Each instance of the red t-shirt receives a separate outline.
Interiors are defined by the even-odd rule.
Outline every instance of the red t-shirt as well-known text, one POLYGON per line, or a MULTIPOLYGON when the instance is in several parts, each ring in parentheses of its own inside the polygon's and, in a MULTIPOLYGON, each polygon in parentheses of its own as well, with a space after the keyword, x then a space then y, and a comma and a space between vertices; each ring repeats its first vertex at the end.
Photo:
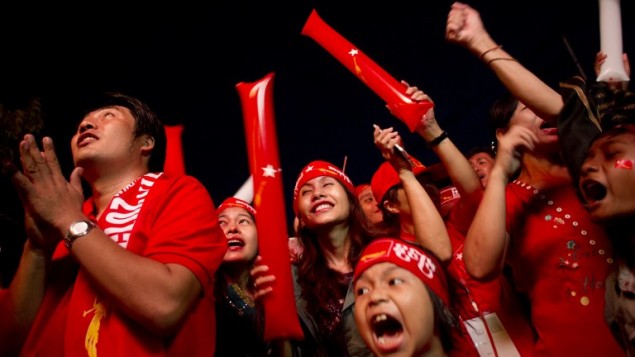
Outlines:
MULTIPOLYGON (((219 266, 226 251, 226 240, 217 223, 214 204, 205 187, 193 177, 187 176, 172 178, 162 175, 155 182, 144 202, 128 241, 126 249, 138 255, 164 263, 175 263, 185 266, 195 274, 202 286, 203 295, 192 307, 176 335, 165 337, 153 335, 113 307, 107 297, 94 291, 87 276, 74 261, 62 243, 55 252, 52 273, 43 302, 23 350, 23 355, 54 356, 66 356, 89 355, 95 352, 100 356, 212 356, 215 349, 214 275, 219 266), (85 344, 88 335, 96 349, 89 354, 85 344), (99 304, 93 305, 98 298, 99 304)), ((84 203, 84 212, 92 218, 93 204, 91 198, 84 203)))
POLYGON ((518 296, 503 274, 489 281, 475 279, 467 272, 463 258, 463 251, 465 239, 465 235, 457 229, 453 222, 456 211, 452 210, 446 221, 446 225, 453 249, 453 256, 446 269, 453 310, 464 321, 475 319, 482 321, 491 314, 495 314, 513 342, 514 346, 521 356, 531 356, 535 339, 531 325, 523 309, 518 296))
POLYGON ((531 320, 538 335, 534 355, 569 356, 624 356, 623 352, 613 337, 604 320, 605 290, 605 281, 610 272, 615 269, 611 247, 606 235, 600 227, 592 223, 570 184, 566 183, 540 191, 520 181, 514 181, 507 186, 506 200, 507 204, 507 230, 511 237, 507 260, 511 268, 516 289, 528 297, 531 307, 531 320))

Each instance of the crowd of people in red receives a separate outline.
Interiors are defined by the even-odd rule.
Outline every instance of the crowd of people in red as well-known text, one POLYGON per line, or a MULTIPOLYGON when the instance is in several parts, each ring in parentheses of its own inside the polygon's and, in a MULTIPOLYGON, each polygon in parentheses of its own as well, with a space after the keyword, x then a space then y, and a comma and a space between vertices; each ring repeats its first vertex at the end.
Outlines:
MULTIPOLYGON (((384 161, 366 182, 355 185, 341 167, 314 157, 297 175, 293 195, 294 237, 289 237, 289 254, 295 309, 304 338, 266 338, 266 320, 278 317, 266 314, 262 304, 285 285, 259 253, 256 205, 249 199, 229 197, 216 206, 207 190, 195 177, 165 170, 167 140, 162 122, 144 102, 122 93, 108 93, 86 107, 70 144, 75 168, 67 180, 62 173, 52 138, 26 134, 19 145, 20 166, 7 162, 2 169, 11 177, 24 208, 26 242, 12 282, 0 290, 0 354, 4 356, 590 356, 635 356, 635 227, 630 221, 635 215, 635 96, 624 81, 588 82, 581 77, 564 78, 559 89, 550 88, 495 41, 487 31, 477 10, 457 1, 449 9, 445 34, 447 41, 467 49, 498 77, 508 91, 492 105, 489 118, 496 135, 496 147, 462 153, 437 121, 433 106, 411 124, 412 134, 375 126, 371 139, 384 161), (403 135, 419 135, 437 156, 452 186, 441 186, 430 174, 429 168, 403 147, 403 135)), ((402 80, 405 95, 414 103, 433 103, 433 96, 402 80)), ((607 56, 600 51, 596 58, 596 75, 607 56)), ((624 68, 630 76, 628 56, 623 56, 624 68)))

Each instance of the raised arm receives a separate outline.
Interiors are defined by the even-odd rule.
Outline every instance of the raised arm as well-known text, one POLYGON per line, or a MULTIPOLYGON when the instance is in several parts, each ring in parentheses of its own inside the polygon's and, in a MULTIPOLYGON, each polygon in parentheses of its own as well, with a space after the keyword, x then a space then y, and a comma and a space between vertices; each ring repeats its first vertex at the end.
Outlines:
MULTIPOLYGON (((454 209, 459 212, 455 217, 461 221, 457 222, 459 230, 466 232, 482 197, 484 189, 476 173, 467 159, 463 154, 456 146, 446 132, 441 129, 436 119, 434 109, 430 109, 421 119, 420 123, 416 128, 416 132, 424 139, 439 158, 441 162, 444 166, 452 182, 456 187, 461 197, 454 209)), ((406 93, 411 95, 411 98, 416 101, 426 100, 433 101, 430 97, 415 86, 410 86, 406 81, 401 82, 408 87, 406 93)))
MULTIPOLYGON (((27 236, 27 240, 24 246, 18 268, 9 287, 3 291, 0 300, 0 315, 3 316, 3 321, 0 325, 0 355, 10 355, 17 354, 23 343, 42 303, 44 295, 47 271, 51 269, 51 257, 56 246, 57 241, 52 241, 48 237, 55 235, 54 230, 49 226, 37 221, 30 212, 28 208, 24 210, 25 229, 27 236)), ((5 170, 9 173, 15 185, 19 184, 18 176, 22 175, 12 163, 6 163, 5 170)))
POLYGON ((495 42, 485 28, 478 12, 467 4, 456 2, 451 7, 447 20, 445 37, 450 42, 458 44, 466 48, 492 69, 502 83, 512 94, 543 119, 553 123, 563 106, 563 102, 559 93, 550 87, 505 51, 502 46, 495 42))
POLYGON ((496 160, 481 202, 466 237, 463 256, 466 267, 469 273, 477 279, 487 279, 495 277, 501 273, 505 259, 509 241, 506 222, 506 187, 512 174, 517 170, 520 164, 519 157, 519 150, 533 150, 537 138, 535 134, 525 127, 514 125, 504 134, 499 134, 496 160))
POLYGON ((396 152, 395 145, 399 143, 401 139, 396 131, 391 128, 381 129, 376 125, 373 133, 375 144, 380 150, 384 158, 390 162, 393 167, 398 172, 410 210, 415 237, 418 243, 435 253, 441 261, 446 261, 450 259, 452 255, 452 249, 447 230, 444 222, 435 204, 414 174, 409 163, 403 156, 396 152))

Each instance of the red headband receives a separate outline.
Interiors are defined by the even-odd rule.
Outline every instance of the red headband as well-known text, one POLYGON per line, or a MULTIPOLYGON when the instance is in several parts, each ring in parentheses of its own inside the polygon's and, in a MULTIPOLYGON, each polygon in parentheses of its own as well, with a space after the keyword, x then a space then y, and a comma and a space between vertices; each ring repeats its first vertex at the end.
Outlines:
MULTIPOLYGON (((367 187, 371 187, 370 184, 366 183, 358 185, 355 188, 355 192, 358 197, 367 187)), ((372 187, 371 189, 371 194, 372 192, 372 187)))
POLYGON ((400 239, 394 238, 379 238, 372 241, 363 251, 354 272, 353 283, 359 278, 366 269, 378 263, 387 262, 392 263, 411 272, 419 278, 429 288, 449 307, 449 295, 445 275, 436 257, 417 246, 400 239))
POLYGON ((220 214, 224 210, 230 207, 242 208, 249 212, 254 219, 256 218, 256 211, 250 204, 243 200, 234 197, 230 197, 223 201, 216 211, 220 214))
MULTIPOLYGON (((371 181, 372 192, 377 202, 380 206, 385 195, 390 188, 401 183, 398 173, 388 161, 384 161, 373 175, 371 181)), ((413 164, 412 170, 415 176, 420 174, 426 171, 426 166, 411 156, 410 158, 414 165, 413 164)))
POLYGON ((454 202, 460 198, 460 195, 457 188, 454 186, 448 186, 439 191, 441 203, 441 205, 443 205, 454 202))
POLYGON ((353 184, 349 177, 338 167, 328 162, 318 160, 310 163, 301 171, 296 182, 293 193, 293 205, 294 211, 297 216, 298 208, 298 194, 301 187, 310 180, 317 177, 326 176, 332 177, 336 179, 345 186, 348 191, 355 194, 355 189, 353 184))

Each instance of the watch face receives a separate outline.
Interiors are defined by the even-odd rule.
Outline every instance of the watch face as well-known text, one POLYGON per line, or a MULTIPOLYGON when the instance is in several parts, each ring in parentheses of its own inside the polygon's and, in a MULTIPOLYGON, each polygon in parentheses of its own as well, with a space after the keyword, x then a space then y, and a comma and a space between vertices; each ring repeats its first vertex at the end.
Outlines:
POLYGON ((85 232, 88 228, 89 227, 87 223, 82 221, 74 223, 70 228, 70 231, 72 235, 76 235, 85 232))

